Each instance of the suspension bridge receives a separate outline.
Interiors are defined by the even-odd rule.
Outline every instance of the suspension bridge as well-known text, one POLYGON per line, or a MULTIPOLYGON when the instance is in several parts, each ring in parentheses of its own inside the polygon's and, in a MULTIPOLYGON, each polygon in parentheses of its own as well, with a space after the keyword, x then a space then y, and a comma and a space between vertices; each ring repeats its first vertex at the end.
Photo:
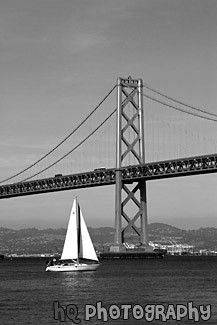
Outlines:
POLYGON ((36 161, 18 172, 0 181, 0 199, 85 188, 111 185, 115 185, 115 243, 118 248, 123 242, 127 232, 132 231, 137 234, 140 242, 145 245, 148 241, 147 230, 147 209, 146 182, 151 180, 194 175, 217 172, 217 154, 216 129, 217 115, 206 110, 192 106, 168 96, 143 83, 143 79, 135 79, 129 78, 118 78, 117 83, 83 121, 78 124, 76 128, 58 144, 36 161))

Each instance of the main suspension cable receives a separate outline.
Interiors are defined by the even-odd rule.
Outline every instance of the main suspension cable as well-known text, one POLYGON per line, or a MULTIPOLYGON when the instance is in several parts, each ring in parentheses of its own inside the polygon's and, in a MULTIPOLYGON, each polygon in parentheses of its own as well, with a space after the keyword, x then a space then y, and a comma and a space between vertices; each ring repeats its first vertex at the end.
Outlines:
POLYGON ((194 116, 200 118, 205 119, 211 121, 217 122, 217 120, 210 117, 202 116, 185 110, 177 107, 173 105, 163 102, 150 96, 149 95, 143 94, 143 96, 149 99, 151 99, 151 100, 168 107, 178 111, 180 111, 186 114, 194 116))
POLYGON ((24 182, 38 175, 52 167, 58 163, 74 151, 79 147, 87 140, 103 125, 107 122, 116 111, 116 108, 104 121, 100 124, 86 137, 77 145, 67 153, 56 161, 45 168, 37 173, 21 181, 18 182, 24 182))
POLYGON ((197 108, 191 105, 189 105, 181 101, 177 100, 162 93, 152 88, 146 84, 144 85, 143 86, 143 87, 154 92, 159 95, 168 99, 182 105, 197 111, 201 112, 205 114, 210 115, 217 117, 217 115, 213 113, 197 108))
POLYGON ((88 120, 104 102, 107 99, 117 86, 116 84, 103 99, 93 110, 75 129, 58 144, 46 154, 39 159, 37 161, 21 171, 1 181, 0 180, 0 184, 7 181, 12 179, 22 174, 23 173, 36 165, 51 154, 52 153, 59 147, 69 138, 88 120))

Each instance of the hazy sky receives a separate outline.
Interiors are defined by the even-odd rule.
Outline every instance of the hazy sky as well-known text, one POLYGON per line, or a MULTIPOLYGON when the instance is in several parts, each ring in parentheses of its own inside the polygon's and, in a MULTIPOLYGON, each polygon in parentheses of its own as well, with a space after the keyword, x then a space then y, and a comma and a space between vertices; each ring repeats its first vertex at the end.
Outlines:
MULTIPOLYGON (((124 77, 142 78, 146 83, 177 99, 181 99, 190 104, 217 113, 216 87, 217 83, 217 0, 49 0, 8 0, 0 2, 0 149, 0 174, 2 178, 7 177, 40 158, 43 148, 50 149, 61 140, 82 120, 113 86, 119 76, 124 77)), ((78 194, 88 226, 114 226, 114 186, 97 189, 89 189, 5 200, 0 200, 0 226, 18 229, 30 227, 66 227, 72 202, 73 195, 78 194)), ((147 186, 148 190, 148 208, 149 222, 164 222, 182 228, 198 228, 202 226, 217 226, 217 174, 149 182, 147 186)))

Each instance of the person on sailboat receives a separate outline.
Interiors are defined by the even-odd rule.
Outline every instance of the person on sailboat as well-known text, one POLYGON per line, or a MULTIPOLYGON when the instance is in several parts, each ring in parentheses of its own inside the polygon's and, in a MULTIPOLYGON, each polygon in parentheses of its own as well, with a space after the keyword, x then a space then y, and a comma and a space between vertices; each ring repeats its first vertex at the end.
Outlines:
POLYGON ((51 260, 46 261, 47 266, 51 266, 56 265, 56 259, 54 258, 49 259, 51 260))

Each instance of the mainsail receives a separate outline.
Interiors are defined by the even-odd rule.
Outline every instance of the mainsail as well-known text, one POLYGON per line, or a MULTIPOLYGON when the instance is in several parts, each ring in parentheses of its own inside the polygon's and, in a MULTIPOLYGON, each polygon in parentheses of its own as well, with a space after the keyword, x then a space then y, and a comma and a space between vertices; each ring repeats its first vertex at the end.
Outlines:
POLYGON ((77 226, 76 209, 76 205, 77 203, 75 199, 72 207, 69 221, 66 235, 63 249, 61 259, 63 260, 72 259, 76 259, 78 256, 78 250, 77 231, 77 226))

